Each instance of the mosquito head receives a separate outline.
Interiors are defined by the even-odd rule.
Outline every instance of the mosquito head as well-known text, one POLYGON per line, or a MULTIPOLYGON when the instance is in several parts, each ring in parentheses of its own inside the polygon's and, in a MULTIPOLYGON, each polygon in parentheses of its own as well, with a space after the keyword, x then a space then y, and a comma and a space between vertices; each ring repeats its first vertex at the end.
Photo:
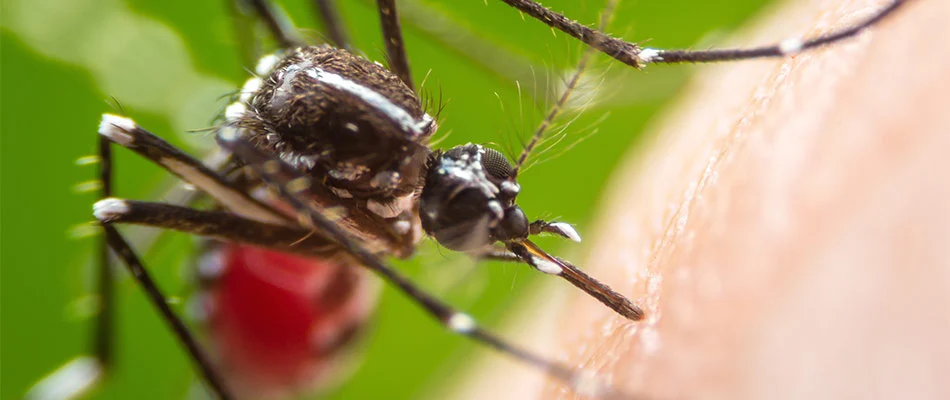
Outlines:
POLYGON ((467 144, 442 152, 433 153, 430 157, 420 201, 420 215, 423 228, 444 246, 457 251, 468 251, 480 249, 496 241, 508 242, 525 240, 529 233, 529 222, 524 212, 514 202, 521 188, 514 179, 510 162, 498 151, 473 144, 467 144))

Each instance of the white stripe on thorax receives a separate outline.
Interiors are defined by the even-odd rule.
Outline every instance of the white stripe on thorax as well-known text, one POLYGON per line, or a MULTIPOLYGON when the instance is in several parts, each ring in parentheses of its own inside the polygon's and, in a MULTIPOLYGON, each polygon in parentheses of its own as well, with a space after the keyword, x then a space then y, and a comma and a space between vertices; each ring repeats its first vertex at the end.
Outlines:
POLYGON ((319 82, 333 88, 353 95, 370 105, 374 106, 402 129, 413 137, 419 137, 425 132, 421 129, 431 123, 431 117, 425 113, 420 120, 416 120, 404 109, 395 104, 387 98, 376 91, 351 80, 343 76, 327 71, 315 66, 310 66, 305 71, 307 75, 319 82))

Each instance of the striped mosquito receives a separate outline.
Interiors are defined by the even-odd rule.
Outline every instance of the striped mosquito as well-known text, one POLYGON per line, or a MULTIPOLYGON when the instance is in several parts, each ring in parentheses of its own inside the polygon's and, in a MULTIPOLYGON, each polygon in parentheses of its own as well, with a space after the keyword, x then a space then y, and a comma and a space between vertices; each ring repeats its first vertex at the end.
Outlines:
POLYGON ((525 264, 543 273, 562 278, 633 322, 644 316, 635 303, 562 258, 549 254, 530 239, 545 233, 576 241, 581 237, 569 223, 530 218, 517 204, 519 173, 565 105, 595 50, 639 70, 651 64, 700 63, 787 56, 850 38, 894 13, 906 1, 896 0, 865 21, 816 38, 789 38, 771 46, 693 51, 648 48, 603 34, 617 0, 610 0, 596 29, 580 23, 530 0, 500 0, 515 9, 588 45, 538 129, 513 161, 489 146, 469 144, 438 151, 429 145, 439 123, 422 104, 412 77, 395 0, 376 0, 389 67, 356 56, 332 0, 316 0, 329 43, 313 46, 300 39, 289 20, 267 0, 245 0, 279 45, 277 52, 263 57, 213 132, 227 158, 217 165, 207 165, 162 140, 126 116, 104 114, 99 129, 99 153, 102 199, 94 204, 93 213, 105 233, 100 250, 99 296, 101 305, 92 356, 76 360, 40 383, 34 393, 57 392, 68 398, 90 388, 111 365, 112 293, 110 250, 128 268, 191 357, 210 390, 220 398, 266 395, 312 384, 326 374, 332 358, 350 343, 372 308, 364 303, 366 270, 395 286, 447 329, 536 367, 580 394, 598 398, 634 398, 601 383, 595 375, 523 349, 482 328, 473 318, 427 293, 386 262, 385 257, 410 257, 424 235, 435 239, 441 246, 479 259, 496 259, 525 264), (207 351, 169 304, 128 242, 116 228, 116 224, 138 224, 214 238, 202 262, 217 303, 209 305, 214 351, 207 351), (112 144, 132 150, 196 188, 216 204, 209 209, 112 197, 112 144), (297 310, 309 320, 303 327, 287 328, 274 337, 265 327, 280 325, 289 314, 271 312, 301 300, 292 293, 269 305, 271 310, 227 303, 231 283, 260 285, 261 270, 291 272, 286 282, 306 281, 314 269, 324 271, 321 283, 308 288, 304 302, 320 309, 297 310), (248 333, 226 330, 251 324, 261 328, 248 333), (254 269, 249 278, 235 279, 235 272, 254 269))

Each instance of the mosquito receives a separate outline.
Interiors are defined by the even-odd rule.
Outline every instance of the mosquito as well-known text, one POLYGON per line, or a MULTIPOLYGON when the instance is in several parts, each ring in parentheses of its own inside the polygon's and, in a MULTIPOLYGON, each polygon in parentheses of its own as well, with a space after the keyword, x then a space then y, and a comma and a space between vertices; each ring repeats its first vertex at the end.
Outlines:
POLYGON ((579 242, 580 235, 569 223, 531 218, 516 202, 522 189, 517 178, 568 100, 594 51, 599 51, 628 66, 641 70, 651 64, 700 63, 787 56, 852 37, 896 12, 906 1, 895 0, 866 21, 816 38, 790 38, 773 45, 741 49, 675 50, 648 48, 603 34, 617 0, 611 0, 594 29, 530 0, 500 0, 520 12, 589 45, 566 81, 565 88, 514 161, 487 145, 469 144, 443 150, 431 148, 429 141, 438 129, 438 118, 430 115, 421 101, 412 77, 395 0, 376 0, 389 68, 355 55, 332 0, 316 0, 330 44, 307 45, 276 6, 265 0, 246 0, 280 46, 277 52, 262 58, 213 133, 218 144, 228 156, 219 165, 207 165, 162 140, 126 116, 104 114, 99 130, 99 156, 102 199, 94 204, 93 213, 105 233, 100 248, 99 296, 101 304, 93 354, 37 385, 69 398, 94 385, 111 364, 112 285, 110 251, 127 267, 190 356, 209 390, 222 399, 267 394, 272 389, 302 386, 321 379, 331 358, 350 343, 372 308, 362 303, 367 270, 398 289, 449 330, 520 360, 561 381, 578 394, 604 399, 637 397, 604 384, 592 373, 563 365, 515 345, 485 329, 471 317, 426 292, 385 261, 385 257, 409 258, 425 235, 444 247, 480 260, 493 259, 525 264, 543 273, 562 278, 632 322, 644 317, 635 303, 562 258, 549 254, 530 239, 544 233, 579 242), (235 270, 254 270, 244 284, 255 284, 270 271, 282 271, 286 287, 307 283, 323 314, 311 314, 305 327, 276 337, 263 331, 228 336, 220 325, 274 324, 280 321, 280 312, 246 315, 253 310, 222 301, 228 293, 220 275, 209 274, 210 286, 218 286, 210 335, 224 341, 210 353, 168 305, 168 298, 152 280, 142 261, 116 227, 117 223, 145 225, 213 238, 202 267, 232 277, 235 270), (112 145, 128 148, 192 185, 215 203, 209 210, 182 205, 115 198, 112 189, 112 145), (301 281, 312 270, 324 271, 322 280, 301 281))

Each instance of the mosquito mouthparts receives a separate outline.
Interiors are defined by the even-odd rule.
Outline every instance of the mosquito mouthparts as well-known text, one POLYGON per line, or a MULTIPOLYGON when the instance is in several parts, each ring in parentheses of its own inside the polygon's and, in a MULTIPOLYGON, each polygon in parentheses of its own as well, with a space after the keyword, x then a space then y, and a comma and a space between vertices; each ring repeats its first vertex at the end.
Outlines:
POLYGON ((562 267, 556 263, 541 257, 532 257, 532 260, 536 269, 546 274, 555 275, 560 275, 563 271, 562 267))

